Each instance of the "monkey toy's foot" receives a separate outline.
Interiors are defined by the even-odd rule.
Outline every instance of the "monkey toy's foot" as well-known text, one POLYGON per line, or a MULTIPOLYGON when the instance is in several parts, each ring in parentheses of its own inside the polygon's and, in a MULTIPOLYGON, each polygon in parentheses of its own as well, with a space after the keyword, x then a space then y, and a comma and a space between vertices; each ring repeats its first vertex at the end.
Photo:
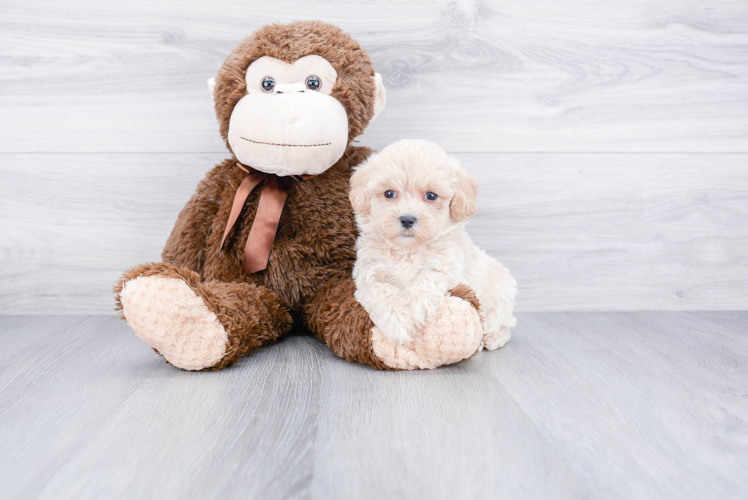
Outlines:
POLYGON ((138 335, 174 366, 187 370, 217 370, 227 367, 264 345, 271 343, 292 328, 293 320, 284 301, 267 287, 243 282, 203 281, 198 273, 185 268, 181 269, 167 263, 143 263, 125 272, 115 287, 117 309, 122 311, 122 316, 138 335))
POLYGON ((209 310, 200 296, 181 279, 161 276, 140 276, 125 282, 119 296, 124 317, 135 333, 173 365, 184 370, 199 370, 215 366, 226 354, 228 343, 228 334, 215 314, 209 310))
POLYGON ((480 349, 483 332, 480 317, 475 307, 470 301, 454 296, 446 298, 435 319, 420 331, 411 343, 391 343, 376 326, 372 330, 372 345, 374 353, 390 368, 413 370, 414 369, 432 369, 440 366, 458 362, 470 357, 480 349))

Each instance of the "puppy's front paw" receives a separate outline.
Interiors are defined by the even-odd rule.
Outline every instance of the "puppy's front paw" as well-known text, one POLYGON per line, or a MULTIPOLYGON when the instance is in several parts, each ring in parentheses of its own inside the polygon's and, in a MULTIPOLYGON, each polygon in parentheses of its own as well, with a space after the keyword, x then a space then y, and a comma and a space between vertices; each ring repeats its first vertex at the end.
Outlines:
POLYGON ((443 293, 432 292, 411 293, 410 301, 412 312, 414 329, 417 330, 422 328, 435 319, 446 297, 443 293))
POLYGON ((387 338, 389 342, 396 344, 407 343, 412 342, 413 338, 410 330, 402 323, 391 318, 389 318, 380 322, 374 321, 382 335, 387 338))
POLYGON ((509 330, 505 325, 498 330, 493 332, 486 333, 483 337, 482 342, 483 347, 490 351, 503 347, 510 339, 511 335, 509 330))

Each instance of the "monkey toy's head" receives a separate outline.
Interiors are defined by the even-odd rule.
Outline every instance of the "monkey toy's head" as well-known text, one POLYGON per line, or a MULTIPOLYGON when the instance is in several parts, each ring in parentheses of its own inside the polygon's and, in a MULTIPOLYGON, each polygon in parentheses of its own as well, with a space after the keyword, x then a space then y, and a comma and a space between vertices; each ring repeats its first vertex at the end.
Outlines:
POLYGON ((385 92, 380 75, 375 72, 368 56, 355 40, 335 26, 317 21, 303 21, 283 25, 275 24, 263 27, 242 41, 227 58, 216 78, 209 80, 221 133, 229 148, 241 163, 260 171, 281 176, 322 173, 336 163, 343 155, 350 144, 378 114, 385 105, 385 92))

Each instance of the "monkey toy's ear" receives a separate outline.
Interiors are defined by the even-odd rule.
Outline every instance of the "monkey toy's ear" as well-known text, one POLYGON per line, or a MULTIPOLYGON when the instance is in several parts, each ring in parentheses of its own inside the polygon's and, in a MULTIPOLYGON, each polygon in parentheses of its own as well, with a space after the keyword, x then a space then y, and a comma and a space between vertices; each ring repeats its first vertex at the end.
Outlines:
POLYGON ((460 169, 458 172, 454 195, 450 203, 450 214, 452 219, 458 222, 465 221, 477 212, 477 199, 478 187, 476 179, 466 172, 460 169))
POLYGON ((376 88, 375 89, 375 101, 373 109, 374 113, 369 123, 373 122, 384 108, 386 103, 386 91, 384 86, 382 77, 379 73, 375 73, 374 79, 376 88))
POLYGON ((366 162, 356 168, 351 176, 350 181, 351 190, 350 188, 349 198, 353 208, 356 213, 363 216, 368 215, 370 209, 371 197, 369 192, 368 185, 374 167, 366 162))
POLYGON ((215 78, 209 78, 207 81, 208 88, 211 94, 211 96, 214 96, 215 83, 215 78))

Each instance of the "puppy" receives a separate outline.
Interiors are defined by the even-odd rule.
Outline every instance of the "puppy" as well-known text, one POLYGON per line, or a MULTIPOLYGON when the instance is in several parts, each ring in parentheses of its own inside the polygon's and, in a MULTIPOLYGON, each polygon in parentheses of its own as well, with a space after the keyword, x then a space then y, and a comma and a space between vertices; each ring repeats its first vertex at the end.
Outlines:
POLYGON ((450 157, 434 143, 420 140, 404 140, 388 146, 358 167, 351 177, 350 200, 355 211, 359 234, 357 242, 357 259, 353 273, 357 288, 355 296, 384 336, 393 344, 410 342, 438 316, 440 308, 450 296, 449 291, 466 284, 477 296, 482 335, 481 347, 492 350, 503 346, 510 338, 509 328, 517 323, 512 314, 517 283, 506 268, 475 245, 465 231, 465 223, 477 210, 477 185, 475 179, 463 170, 456 159, 450 157))

